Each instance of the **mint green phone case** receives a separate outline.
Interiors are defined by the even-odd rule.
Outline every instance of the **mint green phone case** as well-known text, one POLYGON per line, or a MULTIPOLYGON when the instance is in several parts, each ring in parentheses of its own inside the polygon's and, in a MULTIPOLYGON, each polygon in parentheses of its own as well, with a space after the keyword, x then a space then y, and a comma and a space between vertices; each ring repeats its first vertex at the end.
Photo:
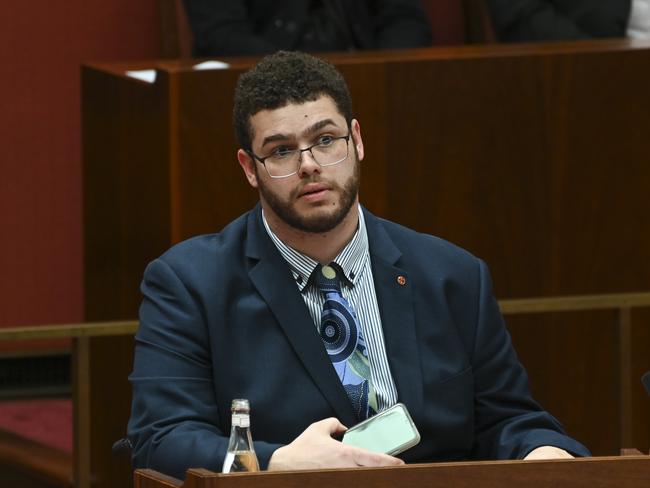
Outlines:
POLYGON ((418 444, 420 440, 420 435, 413 421, 404 404, 398 403, 388 409, 352 427, 345 432, 342 442, 346 444, 366 449, 375 452, 396 455, 418 444))

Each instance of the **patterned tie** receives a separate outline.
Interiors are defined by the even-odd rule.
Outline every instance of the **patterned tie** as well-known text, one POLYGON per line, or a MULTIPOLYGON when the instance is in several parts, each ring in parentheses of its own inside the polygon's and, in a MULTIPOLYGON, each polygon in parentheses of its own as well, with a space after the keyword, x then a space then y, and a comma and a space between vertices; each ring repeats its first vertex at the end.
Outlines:
POLYGON ((337 264, 331 262, 331 265, 317 266, 314 272, 314 282, 325 299, 321 316, 319 331, 327 352, 351 402, 358 419, 362 420, 375 414, 377 410, 377 403, 376 396, 372 383, 367 350, 361 327, 351 306, 341 294, 339 279, 336 272, 343 274, 337 264))

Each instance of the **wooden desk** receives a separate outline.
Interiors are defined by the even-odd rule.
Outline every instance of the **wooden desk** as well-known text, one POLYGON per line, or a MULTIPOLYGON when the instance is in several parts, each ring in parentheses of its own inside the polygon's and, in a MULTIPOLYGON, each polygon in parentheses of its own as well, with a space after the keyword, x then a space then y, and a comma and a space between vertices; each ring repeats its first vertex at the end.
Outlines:
POLYGON ((404 488, 477 488, 501 488, 505 486, 533 488, 547 488, 553 486, 565 488, 646 488, 650 480, 650 456, 630 456, 626 457, 608 457, 553 461, 501 461, 425 464, 386 468, 367 468, 309 471, 244 473, 226 475, 214 473, 204 469, 189 469, 184 483, 150 470, 138 470, 135 474, 135 488, 302 488, 308 486, 312 488, 330 487, 381 488, 391 488, 397 486, 404 488))
MULTIPOLYGON (((648 87, 650 83, 650 44, 622 40, 530 45, 465 47, 394 52, 356 53, 330 56, 349 82, 367 153, 363 166, 362 201, 371 211, 424 232, 437 234, 461 245, 487 261, 493 273, 497 297, 508 298, 614 293, 646 289, 650 278, 650 199, 648 87)), ((235 159, 236 146, 231 126, 232 92, 238 75, 253 64, 254 59, 230 59, 227 70, 196 71, 183 62, 154 62, 88 65, 82 69, 86 321, 134 318, 139 301, 138 286, 144 266, 173 243, 194 234, 215 231, 254 204, 257 196, 246 184, 235 159), (126 69, 156 68, 156 83, 149 84, 124 76, 126 69)), ((529 371, 535 396, 597 454, 615 454, 629 436, 632 444, 646 449, 650 436, 647 397, 634 378, 650 368, 650 315, 646 309, 630 313, 626 365, 631 379, 620 382, 619 318, 615 310, 511 317, 508 322, 519 354, 529 371), (633 432, 620 419, 630 411, 633 432), (621 390, 630 400, 629 408, 621 404, 621 390)), ((129 372, 131 345, 113 339, 91 356, 90 370, 101 372, 103 361, 123 360, 122 375, 129 372)), ((98 406, 107 403, 114 394, 93 389, 90 401, 98 406)))

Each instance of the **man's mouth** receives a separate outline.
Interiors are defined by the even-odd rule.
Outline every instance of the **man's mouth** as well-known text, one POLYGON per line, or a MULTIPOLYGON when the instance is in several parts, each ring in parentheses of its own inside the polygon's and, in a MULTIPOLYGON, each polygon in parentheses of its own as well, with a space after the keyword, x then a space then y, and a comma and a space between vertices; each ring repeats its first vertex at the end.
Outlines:
POLYGON ((330 190, 330 188, 328 185, 321 183, 311 183, 313 184, 308 184, 303 188, 299 191, 298 197, 314 197, 324 193, 330 190))

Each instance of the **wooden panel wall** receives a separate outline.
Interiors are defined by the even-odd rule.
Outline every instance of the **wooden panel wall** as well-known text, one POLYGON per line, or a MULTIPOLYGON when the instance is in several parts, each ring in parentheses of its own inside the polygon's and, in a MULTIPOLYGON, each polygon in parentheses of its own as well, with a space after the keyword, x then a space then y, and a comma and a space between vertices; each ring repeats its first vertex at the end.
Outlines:
MULTIPOLYGON (((83 96, 85 101, 82 114, 84 130, 83 158, 87 162, 84 172, 84 201, 85 253, 84 280, 86 297, 84 311, 85 321, 135 318, 140 298, 138 286, 146 263, 164 251, 170 242, 171 209, 169 188, 170 176, 169 158, 171 141, 168 137, 170 114, 165 82, 154 86, 121 78, 115 82, 96 72, 83 70, 83 96)), ((87 453, 86 478, 91 479, 93 488, 125 487, 131 473, 128 465, 115 459, 111 452, 112 443, 125 436, 130 407, 130 386, 127 379, 132 369, 133 337, 95 337, 89 339, 89 355, 84 366, 93 380, 85 389, 75 389, 78 404, 90 405, 86 411, 77 412, 77 428, 91 447, 87 453), (83 416, 90 419, 87 428, 79 422, 83 416)))
POLYGON ((31 2, 3 2, 0 17, 0 91, 3 95, 0 114, 0 226, 2 233, 0 240, 0 326, 81 321, 83 316, 81 155, 80 146, 80 88, 79 73, 81 61, 153 58, 159 53, 157 0, 94 2, 79 0, 52 2, 42 1, 31 2))

